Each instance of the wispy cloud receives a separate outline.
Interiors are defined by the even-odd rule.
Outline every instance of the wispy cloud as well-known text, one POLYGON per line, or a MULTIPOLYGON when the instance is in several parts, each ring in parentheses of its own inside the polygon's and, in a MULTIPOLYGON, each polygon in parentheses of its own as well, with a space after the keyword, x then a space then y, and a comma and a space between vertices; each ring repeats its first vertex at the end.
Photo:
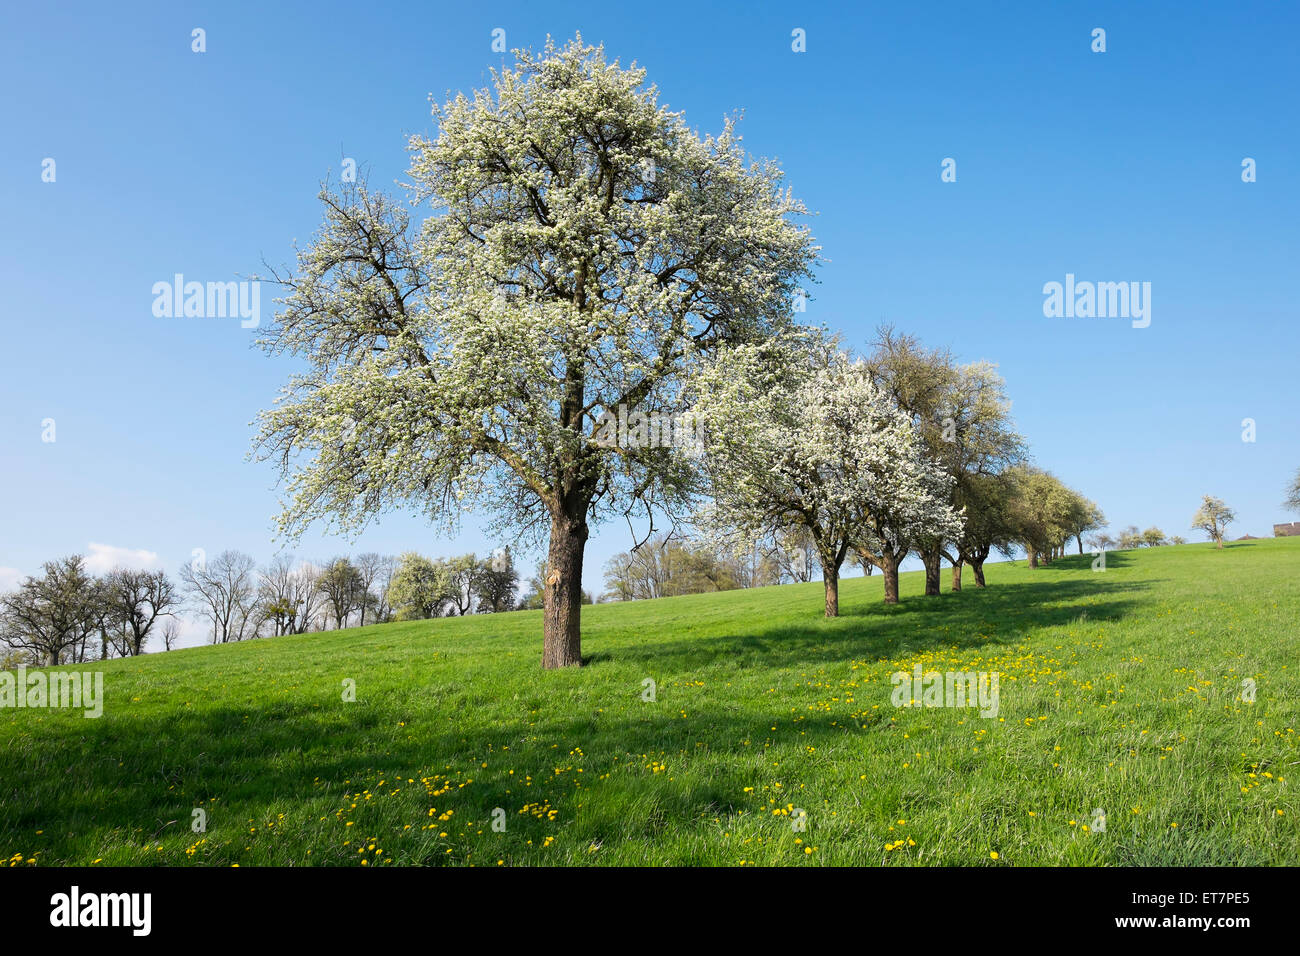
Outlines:
POLYGON ((94 574, 103 574, 115 568, 153 569, 159 567, 158 554, 154 552, 142 549, 132 549, 91 542, 85 560, 86 569, 94 574))
POLYGON ((23 576, 17 569, 6 567, 0 567, 0 593, 8 592, 14 590, 23 576))

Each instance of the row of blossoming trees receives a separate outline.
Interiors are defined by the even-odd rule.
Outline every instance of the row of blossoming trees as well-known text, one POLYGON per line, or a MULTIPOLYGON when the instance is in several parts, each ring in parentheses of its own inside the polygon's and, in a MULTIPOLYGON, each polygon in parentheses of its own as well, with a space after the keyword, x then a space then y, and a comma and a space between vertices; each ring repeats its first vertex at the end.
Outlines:
MULTIPOLYGON (((944 554, 976 573, 1002 532, 991 500, 1021 448, 1005 422, 1001 383, 987 365, 968 366, 939 389, 908 364, 927 357, 907 337, 886 336, 892 351, 877 364, 859 362, 824 334, 794 325, 820 253, 776 162, 749 159, 730 119, 717 135, 702 136, 662 104, 640 68, 624 68, 578 38, 494 71, 490 87, 434 106, 437 137, 412 137, 407 202, 395 201, 357 181, 322 189, 323 224, 292 267, 270 270, 286 292, 263 346, 305 363, 262 419, 256 447, 288 480, 280 526, 290 537, 317 520, 347 531, 391 508, 414 509, 449 525, 471 510, 496 517, 494 527, 546 542, 543 666, 579 665, 583 557, 590 531, 599 523, 693 513, 710 494, 716 527, 749 531, 800 524, 815 535, 827 584, 827 613, 836 612, 838 569, 851 550, 883 569, 890 601, 896 599, 898 564, 910 549, 921 554, 934 590, 944 554), (624 440, 629 410, 652 421, 698 413, 706 425, 702 460, 656 441, 624 440)), ((1049 505, 1027 496, 1020 522, 1034 562, 1063 547, 1057 495, 1049 505)), ((1025 487, 1043 487, 1051 476, 1021 467, 1025 487)))
POLYGON ((915 338, 885 328, 867 358, 855 358, 819 330, 792 330, 760 344, 725 349, 690 385, 696 407, 707 423, 703 470, 712 502, 706 520, 718 536, 734 535, 739 544, 793 527, 804 528, 815 544, 825 586, 825 615, 838 614, 838 580, 847 557, 883 571, 885 603, 898 603, 898 565, 913 552, 925 567, 925 594, 938 595, 942 560, 951 564, 953 590, 960 589, 964 565, 970 565, 977 586, 984 587, 983 565, 992 551, 1023 547, 1032 567, 1064 554, 1066 538, 1083 534, 1106 523, 1098 508, 1048 473, 1026 464, 1023 439, 1012 428, 1003 380, 987 362, 957 365, 946 351, 924 350, 915 338))

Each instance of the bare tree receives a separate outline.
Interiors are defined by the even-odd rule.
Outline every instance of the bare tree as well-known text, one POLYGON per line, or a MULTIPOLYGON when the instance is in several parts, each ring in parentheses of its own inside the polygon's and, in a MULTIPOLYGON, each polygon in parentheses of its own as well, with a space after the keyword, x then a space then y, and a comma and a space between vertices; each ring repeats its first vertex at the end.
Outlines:
POLYGON ((212 642, 216 644, 242 640, 248 633, 249 624, 253 624, 256 631, 253 613, 256 605, 255 563, 253 557, 241 552, 227 550, 211 562, 195 561, 181 568, 180 574, 188 599, 198 611, 212 626, 212 642))
POLYGON ((319 585, 322 572, 319 564, 314 562, 303 562, 294 573, 292 592, 297 600, 298 611, 293 632, 301 634, 310 631, 314 625, 319 629, 324 629, 325 625, 324 611, 325 599, 319 585))
POLYGON ((108 616, 119 618, 122 624, 120 650, 123 656, 137 656, 142 653, 148 637, 159 618, 171 616, 180 604, 180 598, 166 572, 129 569, 116 569, 108 575, 105 581, 105 601, 108 616))
POLYGON ((1104 551, 1114 550, 1118 545, 1118 540, 1113 536, 1106 532, 1097 532, 1090 537, 1089 542, 1090 546, 1095 550, 1104 551))
MULTIPOLYGON (((123 616, 118 610, 110 597, 110 589, 107 578, 95 580, 92 584, 95 595, 92 605, 92 611, 94 618, 94 627, 98 632, 100 640, 99 660, 108 660, 115 654, 126 657, 128 644, 126 623, 123 616)), ((85 660, 87 639, 83 637, 80 647, 75 651, 73 657, 74 661, 85 660)))
POLYGON ((170 616, 164 621, 162 635, 165 650, 169 651, 173 650, 180 636, 180 624, 179 619, 174 616, 170 616))
POLYGON ((391 555, 382 557, 379 571, 376 581, 376 619, 378 623, 385 623, 393 620, 393 609, 390 597, 392 584, 397 566, 397 558, 391 555))
POLYGON ((614 555, 607 560, 604 570, 604 580, 607 591, 601 597, 601 601, 632 601, 636 596, 632 573, 633 567, 633 557, 625 551, 614 555))
POLYGON ((265 567, 259 571, 258 596, 259 614, 262 619, 271 624, 274 637, 293 633, 300 608, 301 598, 297 591, 297 575, 293 566, 293 555, 283 554, 276 557, 265 567))
POLYGON ((358 602, 360 614, 359 626, 364 626, 367 607, 378 609, 380 604, 373 592, 374 585, 381 580, 386 559, 377 553, 369 552, 358 556, 354 563, 361 591, 358 602))

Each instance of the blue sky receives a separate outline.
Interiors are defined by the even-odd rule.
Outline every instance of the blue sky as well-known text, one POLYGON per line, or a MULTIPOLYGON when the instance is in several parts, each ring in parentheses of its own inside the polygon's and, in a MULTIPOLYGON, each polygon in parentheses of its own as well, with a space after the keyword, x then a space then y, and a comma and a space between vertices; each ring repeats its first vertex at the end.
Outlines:
MULTIPOLYGON (((0 587, 54 557, 100 545, 103 563, 123 549, 145 551, 172 572, 196 549, 242 548, 263 561, 274 553, 275 473, 246 459, 253 417, 271 402, 293 363, 263 356, 237 319, 156 319, 151 286, 178 273, 200 281, 227 281, 291 259, 291 243, 316 229, 316 185, 348 156, 369 167, 372 186, 403 179, 408 135, 433 131, 427 98, 487 84, 492 29, 503 28, 510 48, 581 35, 648 69, 665 102, 702 131, 717 131, 724 114, 744 110, 741 130, 752 153, 779 158, 796 193, 818 214, 812 225, 827 258, 804 320, 829 325, 860 346, 884 320, 968 359, 998 362, 1036 461, 1100 503, 1115 529, 1131 523, 1184 535, 1202 493, 1222 496, 1241 516, 1232 533, 1270 534, 1288 478, 1300 464, 1300 431, 1291 402, 1297 354, 1297 35, 1300 7, 1270 3, 870 4, 839 11, 804 5, 355 4, 28 4, 10 11, 0 42, 0 183, 0 324, 0 443, 0 587), (1151 282, 1151 326, 1135 330, 1126 319, 1044 318, 1042 286, 1070 273, 1082 280, 1151 282), (940 182, 941 160, 956 159, 957 182, 940 182), (1242 183, 1242 158, 1256 160, 1258 182, 1242 183), (206 30, 206 53, 191 52, 193 28, 206 30), (806 30, 807 52, 791 51, 792 29, 806 30), (1095 27, 1106 29, 1106 53, 1090 50, 1095 27), (1256 420, 1256 442, 1242 442, 1242 419, 1256 420), (42 182, 43 159, 56 160, 56 181, 42 182), (55 419, 56 442, 41 441, 45 418, 55 419)), ((393 514, 352 542, 310 533, 291 549, 311 559, 346 551, 491 551, 472 515, 454 540, 412 516, 393 514)), ((598 591, 604 559, 631 544, 625 526, 601 527, 588 548, 585 583, 598 591)))

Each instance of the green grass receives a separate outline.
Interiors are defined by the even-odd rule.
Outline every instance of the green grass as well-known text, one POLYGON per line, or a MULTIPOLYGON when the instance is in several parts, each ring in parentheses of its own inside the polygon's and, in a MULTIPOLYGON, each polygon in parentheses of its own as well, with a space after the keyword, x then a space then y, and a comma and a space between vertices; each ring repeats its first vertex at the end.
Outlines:
POLYGON ((843 582, 840 619, 823 620, 821 583, 583 608, 584 669, 540 670, 540 612, 397 624, 175 652, 89 666, 105 671, 106 711, 97 721, 59 710, 0 710, 0 859, 51 865, 703 864, 902 865, 1239 865, 1300 863, 1299 810, 1291 777, 1300 771, 1296 621, 1300 610, 1300 539, 1110 553, 1104 574, 1090 571, 1091 556, 1071 557, 1033 572, 1019 563, 988 566, 989 588, 924 598, 918 573, 902 576, 903 604, 884 607, 879 576, 843 582), (894 708, 890 674, 917 662, 927 669, 1001 672, 1000 713, 988 720, 969 709, 894 708), (190 832, 195 807, 207 811, 207 833, 190 832), (789 809, 806 810, 807 831, 794 832, 789 809), (1247 676, 1258 683, 1255 703, 1240 699, 1247 676), (342 701, 343 679, 356 681, 356 703, 342 701), (657 682, 657 701, 641 700, 646 677, 657 682), (497 807, 506 811, 504 833, 490 825, 497 807), (1106 812, 1105 833, 1093 827, 1095 807, 1106 812))

